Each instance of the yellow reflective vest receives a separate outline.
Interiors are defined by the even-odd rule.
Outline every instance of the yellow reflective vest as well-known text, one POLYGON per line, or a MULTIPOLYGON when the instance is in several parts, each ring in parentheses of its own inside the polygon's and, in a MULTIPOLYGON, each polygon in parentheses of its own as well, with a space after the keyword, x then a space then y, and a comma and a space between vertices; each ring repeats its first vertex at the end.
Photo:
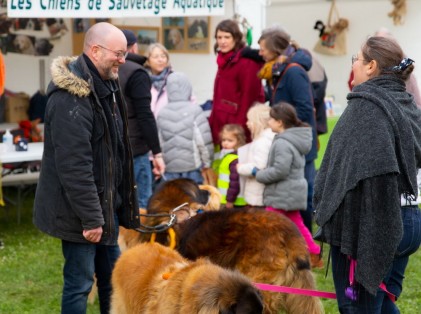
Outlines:
MULTIPOLYGON (((221 194, 221 204, 226 204, 227 202, 226 197, 229 186, 229 182, 230 172, 229 166, 234 160, 238 159, 238 155, 228 153, 230 154, 225 155, 221 161, 218 170, 218 177, 217 186, 221 194)), ((233 204, 236 206, 243 206, 248 205, 242 195, 238 194, 233 204)))

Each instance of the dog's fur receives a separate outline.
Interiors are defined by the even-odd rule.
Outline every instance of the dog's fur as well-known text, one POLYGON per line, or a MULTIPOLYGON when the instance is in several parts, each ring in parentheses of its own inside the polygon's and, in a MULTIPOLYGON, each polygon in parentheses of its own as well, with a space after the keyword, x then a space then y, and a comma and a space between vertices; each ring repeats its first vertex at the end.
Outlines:
POLYGON ((111 306, 111 314, 123 314, 136 313, 153 314, 159 313, 172 314, 198 313, 203 314, 218 314, 222 313, 229 314, 253 314, 262 313, 263 307, 261 297, 258 291, 245 276, 235 271, 227 270, 215 265, 204 259, 200 259, 195 262, 190 262, 183 258, 175 251, 157 244, 139 244, 123 253, 116 264, 112 276, 113 292, 111 306))
MULTIPOLYGON (((177 250, 188 259, 195 259, 202 256, 208 256, 211 261, 223 267, 237 269, 255 282, 308 289, 315 289, 315 284, 310 267, 309 254, 304 240, 295 225, 286 217, 278 213, 255 209, 240 209, 236 210, 207 211, 184 221, 180 221, 175 227, 177 238, 177 250)), ((194 199, 194 195, 198 194, 192 182, 184 182, 184 178, 164 183, 154 194, 148 206, 148 214, 168 212, 174 207, 183 202, 194 199)), ((265 308, 264 313, 276 314, 282 309, 291 314, 311 313, 316 314, 324 312, 319 298, 298 295, 263 292, 265 308)), ((133 231, 121 235, 128 247, 138 242, 150 241, 148 236, 133 231)), ((156 239, 164 244, 168 244, 168 236, 164 234, 156 239)), ((155 220, 153 225, 164 222, 165 218, 160 217, 161 221, 155 220)))
POLYGON ((147 208, 148 212, 156 213, 157 212, 170 212, 175 207, 183 203, 187 202, 192 209, 196 210, 200 209, 209 210, 217 210, 220 205, 220 195, 218 190, 212 186, 202 185, 198 185, 191 179, 180 179, 170 180, 163 183, 157 188, 148 203, 147 208))
MULTIPOLYGON (((236 269, 249 277, 253 282, 308 289, 315 289, 315 283, 310 268, 309 253, 303 238, 294 224, 286 217, 277 213, 258 209, 243 210, 245 209, 231 210, 227 209, 216 212, 207 212, 199 215, 178 225, 176 231, 178 238, 177 250, 186 258, 193 259, 203 256, 209 257, 211 261, 223 267, 236 269)), ((309 313, 324 313, 319 298, 290 294, 284 294, 269 292, 263 292, 265 304, 265 313, 277 314, 281 308, 290 314, 309 313)))
MULTIPOLYGON (((209 211, 219 210, 221 196, 217 188, 209 185, 197 185, 193 180, 187 179, 174 179, 166 182, 159 186, 148 202, 148 209, 140 209, 140 214, 155 213, 172 213, 172 209, 184 203, 189 204, 180 211, 176 212, 178 222, 183 221, 189 217, 196 215, 198 210, 209 211)), ((140 233, 137 231, 127 229, 120 227, 118 242, 121 250, 123 251, 141 242, 150 242, 151 233, 140 233)), ((155 226, 162 222, 162 217, 152 218, 147 218, 141 215, 141 221, 142 225, 155 226)), ((162 243, 166 243, 167 239, 167 234, 158 234, 157 240, 162 243)))
POLYGON ((51 51, 53 50, 54 46, 48 39, 44 38, 39 38, 37 39, 36 39, 34 47, 35 47, 36 55, 41 56, 46 56, 50 55, 51 51))
POLYGON ((183 50, 184 48, 184 39, 182 34, 180 30, 176 28, 173 28, 169 30, 168 35, 168 40, 171 45, 173 50, 183 50))
POLYGON ((35 55, 35 48, 33 43, 30 37, 25 35, 16 35, 16 36, 13 41, 13 44, 17 51, 23 54, 31 55, 35 55))

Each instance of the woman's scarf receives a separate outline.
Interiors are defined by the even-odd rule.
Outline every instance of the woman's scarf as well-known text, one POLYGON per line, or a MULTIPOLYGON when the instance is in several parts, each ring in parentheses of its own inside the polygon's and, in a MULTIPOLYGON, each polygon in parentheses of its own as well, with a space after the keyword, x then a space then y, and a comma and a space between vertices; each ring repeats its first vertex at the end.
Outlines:
POLYGON ((316 179, 313 199, 316 210, 316 222, 322 226, 327 222, 339 206, 347 191, 353 189, 359 181, 369 177, 392 173, 398 173, 403 192, 413 195, 417 195, 417 184, 416 175, 421 159, 421 113, 413 102, 413 97, 405 92, 405 85, 403 81, 390 76, 382 76, 370 80, 354 88, 348 96, 348 105, 338 122, 331 136, 320 168, 316 179), (380 118, 375 114, 380 109, 383 114, 380 118))
POLYGON ((171 67, 166 67, 159 75, 150 74, 152 85, 158 92, 158 98, 160 97, 163 92, 164 87, 165 87, 168 75, 172 72, 171 67))
POLYGON ((277 60, 275 58, 275 60, 267 62, 266 62, 258 73, 258 77, 262 79, 266 79, 268 82, 270 87, 271 85, 272 87, 273 77, 272 78, 273 71, 273 67, 277 60))
POLYGON ((226 66, 235 56, 236 55, 236 51, 232 51, 226 53, 218 52, 217 58, 217 62, 218 68, 222 68, 226 66))

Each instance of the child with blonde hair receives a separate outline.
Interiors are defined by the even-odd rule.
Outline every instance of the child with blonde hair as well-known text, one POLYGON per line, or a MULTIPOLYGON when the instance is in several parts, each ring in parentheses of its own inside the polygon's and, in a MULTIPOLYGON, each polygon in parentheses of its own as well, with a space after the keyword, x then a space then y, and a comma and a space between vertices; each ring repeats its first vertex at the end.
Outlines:
POLYGON ((267 167, 260 170, 257 167, 253 169, 252 173, 256 175, 256 180, 261 183, 265 184, 263 200, 267 210, 279 212, 292 220, 296 225, 306 241, 311 258, 311 266, 319 268, 323 266, 323 261, 320 255, 320 246, 315 243, 309 230, 304 224, 299 210, 306 210, 307 206, 307 191, 308 187, 307 182, 304 176, 305 156, 310 150, 312 146, 312 130, 310 126, 298 119, 295 108, 290 104, 285 102, 281 102, 271 108, 270 113, 269 125, 272 131, 276 133, 269 153, 267 167))
POLYGON ((218 168, 218 174, 217 187, 221 194, 221 204, 228 208, 238 207, 247 205, 240 192, 240 178, 237 170, 238 158, 237 149, 245 144, 246 139, 244 130, 241 125, 235 124, 225 124, 219 134, 220 138, 221 151, 220 151, 219 156, 220 162, 218 168))
POLYGON ((268 124, 269 118, 270 107, 264 104, 258 103, 249 109, 247 115, 247 126, 250 131, 252 140, 248 145, 245 161, 244 162, 240 161, 237 167, 238 172, 244 179, 244 197, 248 205, 260 207, 263 206, 263 193, 265 185, 258 182, 252 174, 253 167, 254 168, 262 169, 266 167, 270 148, 275 134, 270 128, 268 124))

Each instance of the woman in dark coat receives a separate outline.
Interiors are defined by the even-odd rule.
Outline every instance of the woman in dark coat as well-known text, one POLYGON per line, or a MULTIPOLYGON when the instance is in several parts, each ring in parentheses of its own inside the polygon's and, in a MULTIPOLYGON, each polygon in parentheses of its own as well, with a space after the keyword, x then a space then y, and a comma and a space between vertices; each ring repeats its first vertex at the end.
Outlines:
POLYGON ((331 245, 332 271, 340 313, 401 313, 393 301, 401 295, 404 274, 410 255, 419 248, 421 240, 421 213, 416 201, 418 193, 417 171, 421 166, 421 112, 416 106, 413 96, 406 92, 405 81, 413 70, 413 60, 404 57, 402 50, 395 41, 381 37, 371 37, 365 43, 357 55, 353 56, 353 91, 347 96, 348 105, 332 133, 315 183, 314 200, 316 222, 322 229, 322 239, 331 245), (349 276, 351 270, 355 270, 354 276, 349 276))
POLYGON ((213 140, 215 144, 219 142, 219 134, 222 128, 226 124, 240 124, 246 131, 247 142, 250 142, 250 135, 246 126, 248 109, 256 102, 264 102, 264 93, 261 81, 257 74, 263 63, 252 59, 245 56, 244 50, 248 49, 243 40, 243 34, 240 30, 238 24, 232 20, 224 20, 216 26, 215 37, 216 41, 215 50, 217 57, 218 70, 216 76, 214 84, 213 105, 210 117, 210 124, 213 140))

